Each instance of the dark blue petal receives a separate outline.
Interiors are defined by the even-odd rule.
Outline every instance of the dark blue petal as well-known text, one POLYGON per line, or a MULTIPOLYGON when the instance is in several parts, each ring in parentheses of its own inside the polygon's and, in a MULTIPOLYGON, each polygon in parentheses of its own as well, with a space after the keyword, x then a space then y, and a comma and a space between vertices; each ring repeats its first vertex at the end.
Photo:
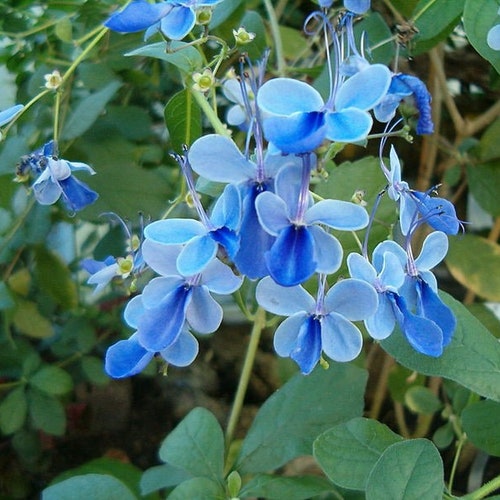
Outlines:
POLYGON ((161 303, 155 308, 145 310, 138 323, 138 338, 141 344, 147 349, 156 352, 162 351, 171 345, 177 338, 181 331, 185 321, 186 311, 190 301, 192 293, 192 289, 182 285, 166 296, 161 303))
POLYGON ((423 354, 434 357, 438 357, 442 355, 443 351, 443 332, 435 322, 429 319, 411 313, 408 309, 404 298, 394 293, 388 292, 387 296, 391 301, 396 318, 403 333, 410 344, 415 350, 423 354))
POLYGON ((75 178, 72 175, 67 178, 58 182, 62 190, 62 198, 65 205, 70 211, 78 211, 95 202, 98 198, 98 194, 90 188, 84 183, 75 178))
POLYGON ((302 373, 306 375, 312 371, 320 359, 322 349, 321 338, 321 322, 313 316, 308 316, 300 328, 296 343, 290 354, 290 356, 299 366, 302 373))
POLYGON ((142 371, 153 358, 154 353, 148 351, 139 344, 136 333, 128 339, 120 341, 113 345, 107 350, 105 360, 105 370, 112 378, 122 378, 134 375, 142 371))
POLYGON ((460 223, 457 217, 454 205, 450 201, 443 198, 430 196, 429 194, 416 191, 412 191, 412 195, 420 201, 416 205, 418 210, 425 222, 435 229, 450 235, 456 235, 458 232, 460 227, 460 223))
POLYGON ((423 280, 418 280, 417 287, 417 291, 419 298, 417 306, 417 313, 431 320, 439 326, 443 334, 443 346, 448 345, 451 340, 453 334, 456 326, 456 319, 450 308, 444 304, 438 294, 423 280))
POLYGON ((262 192, 268 190, 268 186, 264 184, 252 184, 242 192, 243 199, 242 203, 243 215, 240 230, 240 247, 233 259, 235 264, 240 272, 251 279, 261 278, 269 274, 264 258, 264 254, 271 248, 276 238, 264 231, 259 222, 255 206, 255 198, 262 192))
POLYGON ((211 238, 221 245, 226 251, 228 256, 232 259, 238 250, 240 245, 240 240, 239 236, 235 231, 231 230, 226 227, 222 227, 212 231, 208 234, 212 237, 211 238))
POLYGON ((314 260, 314 241, 307 227, 291 225, 280 233, 270 250, 265 255, 266 263, 270 274, 277 283, 283 286, 293 286, 302 283, 312 276, 316 269, 317 264, 314 260))
POLYGON ((129 33, 141 31, 147 28, 157 22, 172 10, 174 6, 167 2, 163 2, 156 4, 152 4, 144 0, 134 0, 121 11, 113 13, 103 25, 114 31, 125 33, 129 33))
POLYGON ((419 112, 419 117, 416 129, 417 134, 432 134, 434 130, 432 119, 431 100, 431 96, 425 84, 421 80, 416 77, 411 75, 402 74, 396 76, 400 79, 407 85, 412 92, 415 100, 415 105, 419 112))

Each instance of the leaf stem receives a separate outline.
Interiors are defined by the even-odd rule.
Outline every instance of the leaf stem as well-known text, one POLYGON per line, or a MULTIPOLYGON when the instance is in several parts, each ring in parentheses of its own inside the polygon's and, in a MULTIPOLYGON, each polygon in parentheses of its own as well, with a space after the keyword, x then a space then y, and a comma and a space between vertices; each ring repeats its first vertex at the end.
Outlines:
POLYGON ((247 350, 245 357, 241 374, 238 385, 225 434, 226 448, 228 450, 233 439, 236 426, 240 416, 243 405, 244 399, 248 386, 253 366, 262 331, 266 325, 265 310, 259 307, 256 312, 254 317, 254 321, 247 350))
POLYGON ((230 132, 222 122, 217 115, 205 97, 201 92, 193 91, 191 93, 204 113, 207 118, 210 122, 216 133, 230 138, 230 132))
POLYGON ((278 22, 277 17, 272 4, 270 0, 264 0, 264 4, 267 12, 271 30, 272 37, 274 42, 274 48, 276 56, 277 72, 279 76, 284 76, 285 72, 285 62, 283 52, 283 46, 278 22))
POLYGON ((500 475, 491 480, 475 491, 465 496, 461 497, 462 500, 480 500, 487 497, 488 495, 497 491, 500 487, 500 475))

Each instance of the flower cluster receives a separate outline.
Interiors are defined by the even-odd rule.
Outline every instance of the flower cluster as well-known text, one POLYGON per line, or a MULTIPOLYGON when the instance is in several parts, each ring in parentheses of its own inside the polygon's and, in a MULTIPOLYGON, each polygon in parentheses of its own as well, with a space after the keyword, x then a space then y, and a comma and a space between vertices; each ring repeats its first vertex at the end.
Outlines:
MULTIPOLYGON (((318 149, 327 143, 363 143, 368 140, 374 119, 390 125, 402 100, 412 102, 418 112, 417 133, 433 133, 429 94, 424 84, 414 76, 393 72, 383 64, 371 64, 355 43, 353 21, 370 7, 370 0, 346 0, 333 25, 328 10, 333 2, 327 0, 306 20, 305 31, 312 20, 320 24, 326 47, 326 62, 330 77, 329 94, 325 99, 311 84, 291 78, 273 78, 265 81, 266 56, 255 69, 243 57, 240 77, 226 80, 222 91, 231 104, 226 120, 247 134, 243 151, 229 137, 212 133, 199 138, 176 159, 182 171, 197 218, 169 218, 149 223, 144 229, 140 263, 158 274, 125 306, 125 322, 135 330, 132 336, 113 345, 106 354, 106 370, 112 377, 125 377, 140 372, 157 353, 168 363, 181 367, 191 363, 199 350, 195 334, 210 334, 218 329, 224 315, 216 295, 233 294, 245 279, 260 280, 256 287, 256 302, 268 312, 287 317, 275 331, 274 346, 278 355, 292 358, 306 375, 325 357, 343 363, 359 356, 364 338, 355 322, 363 321, 369 334, 378 341, 389 336, 397 324, 416 351, 438 357, 450 341, 455 327, 455 317, 439 296, 432 269, 444 258, 448 245, 447 235, 457 234, 460 224, 450 202, 434 195, 435 188, 427 192, 413 191, 401 176, 401 166, 394 148, 390 149, 389 168, 381 154, 387 138, 381 142, 380 166, 388 182, 384 193, 398 205, 403 242, 381 241, 369 256, 367 244, 377 205, 369 216, 363 204, 347 200, 320 199, 310 190, 312 173, 319 167, 318 149), (197 192, 193 172, 206 181, 223 185, 222 192, 207 213, 197 192), (365 243, 359 252, 345 255, 337 233, 365 230, 365 243), (417 258, 413 257, 412 238, 423 223, 435 231, 428 235, 417 258), (346 259, 350 277, 334 277, 346 259), (315 295, 308 291, 317 282, 315 295)), ((159 30, 167 39, 182 39, 194 26, 197 10, 219 3, 213 0, 149 3, 144 0, 133 0, 125 9, 112 15, 104 24, 111 29, 122 32, 146 30, 146 37, 159 30)), ((102 263, 87 262, 87 270, 95 270, 89 281, 101 288, 117 275, 123 275, 119 262, 112 258, 102 263)), ((201 92, 203 74, 194 79, 201 92)))

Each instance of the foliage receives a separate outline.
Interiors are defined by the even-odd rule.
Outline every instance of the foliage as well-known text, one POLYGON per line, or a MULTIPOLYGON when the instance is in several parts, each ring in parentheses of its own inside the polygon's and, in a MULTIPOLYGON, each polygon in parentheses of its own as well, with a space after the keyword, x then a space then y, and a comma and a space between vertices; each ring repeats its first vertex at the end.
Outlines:
POLYGON ((44 0, 37 2, 6 0, 0 6, 0 270, 0 430, 9 459, 25 478, 10 479, 10 470, 0 471, 0 497, 21 498, 38 494, 28 476, 47 472, 45 446, 69 434, 77 391, 143 372, 146 378, 188 366, 236 304, 239 322, 252 326, 248 347, 227 423, 204 407, 192 408, 159 445, 159 464, 143 469, 105 457, 43 479, 41 498, 297 499, 318 498, 484 498, 500 489, 500 475, 467 491, 456 471, 469 469, 469 449, 491 457, 500 457, 500 372, 499 319, 485 307, 498 302, 500 130, 498 91, 500 12, 497 0, 357 0, 308 2, 256 0, 146 1, 44 0), (266 331, 273 336, 275 353, 294 362, 302 373, 285 373, 279 389, 262 402, 243 438, 234 439, 261 338, 266 331), (316 473, 283 474, 289 463, 307 455, 315 462, 316 473), (469 72, 453 63, 462 57, 474 68, 469 72), (460 96, 453 90, 452 80, 461 82, 460 96))

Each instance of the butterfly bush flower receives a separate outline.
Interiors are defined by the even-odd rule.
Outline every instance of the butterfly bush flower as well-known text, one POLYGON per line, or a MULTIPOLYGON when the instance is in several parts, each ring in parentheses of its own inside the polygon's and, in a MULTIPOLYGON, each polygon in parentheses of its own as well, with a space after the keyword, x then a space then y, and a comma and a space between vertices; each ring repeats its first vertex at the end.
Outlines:
POLYGON ((239 191, 233 185, 229 184, 217 201, 209 218, 201 204, 195 189, 187 158, 179 157, 179 162, 182 166, 192 198, 201 221, 190 219, 173 218, 154 222, 146 226, 144 233, 146 240, 173 245, 184 245, 177 258, 177 268, 182 275, 192 275, 202 272, 216 256, 220 245, 232 259, 240 247, 240 238, 238 232, 241 216, 241 203, 239 191))
POLYGON ((362 350, 362 335, 359 329, 351 322, 366 319, 376 311, 378 301, 377 294, 373 287, 364 281, 350 278, 339 281, 325 294, 325 276, 320 278, 318 294, 315 300, 301 285, 284 288, 268 277, 260 281, 257 287, 256 296, 259 305, 271 313, 288 317, 283 321, 275 332, 274 345, 276 352, 283 357, 290 357, 298 364, 303 374, 309 374, 317 364, 323 351, 332 361, 347 362, 356 358, 362 350))
POLYGON ((152 4, 145 0, 133 0, 122 10, 112 14, 104 24, 111 30, 124 33, 131 33, 146 30, 146 40, 158 31, 171 40, 182 40, 191 32, 196 22, 196 11, 213 6, 223 0, 169 0, 158 3, 152 4))
POLYGON ((7 124, 8 123, 12 120, 21 112, 24 107, 23 105, 18 104, 6 109, 2 111, 0 111, 0 127, 7 124))
POLYGON ((73 176, 73 172, 82 171, 94 175, 95 171, 87 164, 79 162, 71 162, 57 157, 57 147, 54 141, 50 141, 41 148, 22 158, 17 170, 18 178, 23 179, 31 175, 37 177, 32 186, 35 198, 41 205, 50 205, 55 203, 61 198, 67 209, 73 212, 79 211, 97 200, 98 194, 73 176))
POLYGON ((293 286, 303 282, 309 278, 316 272, 325 274, 335 272, 340 266, 343 254, 342 248, 338 240, 320 226, 324 225, 333 229, 353 231, 364 228, 368 223, 368 214, 364 208, 354 203, 337 200, 324 200, 312 205, 309 191, 310 166, 310 155, 303 155, 303 167, 289 167, 278 172, 276 179, 275 193, 265 192, 259 195, 256 200, 256 208, 260 223, 265 231, 277 238, 265 256, 266 263, 270 274, 277 283, 284 286, 293 286))

